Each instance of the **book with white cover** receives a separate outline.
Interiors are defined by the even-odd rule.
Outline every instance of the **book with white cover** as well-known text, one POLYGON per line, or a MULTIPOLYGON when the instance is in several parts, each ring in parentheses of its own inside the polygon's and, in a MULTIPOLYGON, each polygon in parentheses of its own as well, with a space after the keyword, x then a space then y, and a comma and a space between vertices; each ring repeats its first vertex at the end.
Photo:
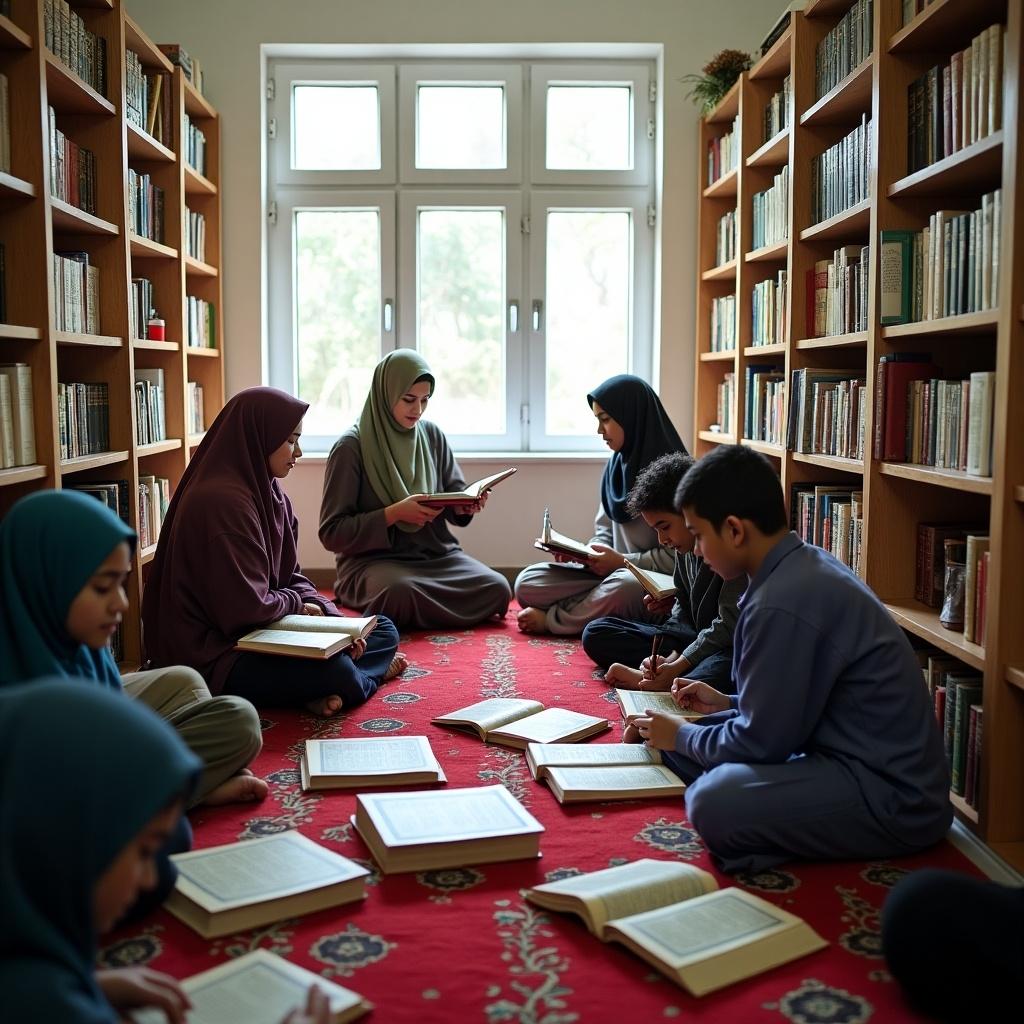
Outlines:
POLYGON ((303 789, 310 790, 416 784, 446 782, 446 777, 430 746, 429 740, 423 736, 382 737, 306 740, 300 766, 303 789))
POLYGON ((686 787, 682 780, 663 764, 646 765, 572 766, 550 766, 546 770, 548 784, 559 803, 568 803, 682 796, 686 787))
POLYGON ((550 767, 593 767, 655 765, 663 763, 660 752, 643 744, 607 743, 581 744, 531 743, 526 747, 526 763, 534 779, 540 780, 546 777, 550 767))
POLYGON ((641 691, 616 688, 614 692, 624 718, 628 721, 641 716, 645 716, 648 710, 670 714, 693 720, 703 717, 701 713, 682 709, 676 705, 669 691, 641 691))
POLYGON ((13 425, 13 437, 15 466, 33 465, 36 460, 36 449, 34 429, 34 411, 32 388, 32 367, 25 363, 0 364, 0 373, 9 378, 10 394, 10 403, 13 425))
POLYGON ((328 658, 350 646, 356 638, 366 638, 377 624, 377 617, 342 617, 293 614, 243 636, 235 643, 238 650, 311 658, 328 658))
POLYGON ((678 587, 672 575, 641 568, 627 559, 623 565, 638 580, 649 595, 658 600, 675 595, 678 591, 678 587))
POLYGON ((611 727, 607 719, 559 708, 545 708, 541 702, 516 698, 490 698, 431 720, 435 724, 474 731, 486 742, 493 742, 522 749, 530 742, 573 742, 590 737, 611 727))

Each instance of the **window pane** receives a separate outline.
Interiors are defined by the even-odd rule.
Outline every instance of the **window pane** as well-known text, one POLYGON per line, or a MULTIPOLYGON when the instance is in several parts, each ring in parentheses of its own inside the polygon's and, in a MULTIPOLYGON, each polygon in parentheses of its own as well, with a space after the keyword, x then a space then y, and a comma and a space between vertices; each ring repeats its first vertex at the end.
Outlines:
POLYGON ((632 147, 631 89, 627 86, 563 86, 548 87, 546 125, 546 168, 553 169, 606 170, 633 168, 632 147))
POLYGON ((502 209, 421 210, 418 217, 417 302, 418 346, 434 372, 438 386, 428 415, 447 432, 459 434, 502 434, 506 431, 504 299, 504 214, 502 209))
POLYGON ((378 91, 376 86, 331 84, 311 86, 295 86, 293 92, 294 129, 293 134, 293 169, 374 170, 381 168, 378 91))
POLYGON ((295 329, 299 396, 310 404, 303 426, 305 434, 338 435, 356 420, 369 389, 373 369, 380 356, 380 231, 378 210, 308 210, 295 213, 295 329))
POLYGON ((506 167, 504 89, 501 85, 481 86, 419 85, 417 92, 416 168, 502 169, 506 167))
POLYGON ((584 435, 596 428, 585 406, 585 393, 605 379, 628 370, 631 312, 631 216, 628 212, 591 210, 549 211, 547 219, 546 276, 547 315, 546 336, 546 428, 549 435, 584 435))

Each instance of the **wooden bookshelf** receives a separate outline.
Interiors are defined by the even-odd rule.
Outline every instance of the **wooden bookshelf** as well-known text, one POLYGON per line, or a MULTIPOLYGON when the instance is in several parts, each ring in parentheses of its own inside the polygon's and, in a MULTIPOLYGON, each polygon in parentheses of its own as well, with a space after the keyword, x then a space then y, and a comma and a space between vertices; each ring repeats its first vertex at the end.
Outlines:
MULTIPOLYGON (((70 0, 90 31, 104 38, 107 51, 107 94, 102 96, 46 49, 42 0, 15 0, 11 18, 0 17, 0 70, 9 77, 12 167, 0 177, 0 240, 6 247, 7 324, 0 324, 0 361, 25 362, 32 368, 36 463, 0 471, 0 516, 25 493, 95 480, 126 479, 130 494, 137 494, 140 475, 166 477, 175 488, 202 434, 188 435, 188 380, 202 383, 207 427, 223 404, 223 322, 221 297, 219 119, 210 101, 196 92, 125 9, 124 0, 70 0), (110 451, 61 459, 56 388, 58 382, 101 381, 108 385, 110 451), (100 276, 99 328, 96 334, 58 330, 54 319, 53 252, 85 250, 100 276), (58 126, 71 140, 93 151, 96 164, 96 213, 87 213, 49 194, 47 106, 55 108, 58 126), (173 135, 165 144, 127 119, 125 50, 137 53, 146 71, 164 73, 173 135), (164 371, 167 440, 139 445, 134 412, 134 371, 145 368, 164 371), (165 238, 155 241, 134 235, 129 217, 127 182, 129 168, 148 174, 164 190, 165 238), (129 303, 133 276, 153 280, 158 314, 166 321, 165 341, 129 337, 129 303), (186 297, 193 293, 216 305, 216 350, 208 350, 212 358, 191 359, 186 330, 186 297), (207 220, 205 261, 188 260, 183 251, 182 226, 187 205, 203 213, 207 220), (207 136, 205 175, 185 165, 181 121, 186 110, 207 136)), ((156 545, 140 550, 129 588, 129 609, 125 617, 123 665, 138 666, 143 660, 140 620, 141 586, 156 545)), ((138 528, 138 501, 130 501, 129 523, 138 528)))
MULTIPOLYGON (((1024 758, 1024 589, 1019 586, 1019 567, 1024 564, 1024 403, 1015 397, 1024 391, 1024 274, 1024 226, 1016 222, 1024 200, 1024 104, 1020 103, 1024 42, 1023 5, 1002 0, 936 0, 903 27, 900 0, 874 0, 874 53, 825 96, 815 96, 815 52, 819 43, 849 9, 853 0, 811 0, 803 13, 793 14, 783 38, 745 74, 730 93, 732 109, 700 124, 700 148, 738 117, 742 143, 735 179, 739 267, 720 279, 703 274, 697 284, 694 450, 698 456, 721 444, 741 443, 769 455, 778 467, 788 500, 792 485, 847 481, 864 493, 861 572, 902 628, 984 675, 985 731, 980 791, 976 808, 951 795, 957 817, 1018 869, 1024 869, 1024 758), (937 209, 975 209, 982 193, 1003 189, 998 309, 882 328, 879 321, 877 252, 873 251, 867 279, 868 328, 834 337, 807 337, 807 273, 840 246, 874 244, 882 230, 921 229, 937 209), (995 370, 992 477, 873 458, 875 373, 881 356, 903 350, 935 353, 938 364, 957 378, 977 369, 995 370), (784 366, 787 383, 795 370, 815 367, 862 373, 868 397, 863 460, 802 453, 743 438, 744 376, 750 363, 770 360, 784 366), (925 168, 907 173, 908 85, 998 20, 1006 29, 1001 130, 925 168), (914 592, 918 522, 987 522, 991 542, 985 646, 967 642, 962 633, 942 628, 936 610, 905 596, 914 592), (865 113, 872 121, 869 199, 821 223, 812 223, 811 166, 815 157, 859 125, 865 113), (788 243, 753 252, 751 199, 787 161, 790 169, 788 243), (782 345, 751 346, 751 289, 781 268, 788 274, 786 332, 782 345), (709 353, 711 298, 731 293, 737 296, 737 351, 709 353), (764 107, 788 73, 791 83, 790 129, 771 140, 763 139, 764 107), (736 374, 730 434, 710 430, 717 406, 717 388, 726 372, 736 374)), ((703 189, 699 199, 698 242, 702 268, 712 265, 715 226, 732 200, 703 189)))

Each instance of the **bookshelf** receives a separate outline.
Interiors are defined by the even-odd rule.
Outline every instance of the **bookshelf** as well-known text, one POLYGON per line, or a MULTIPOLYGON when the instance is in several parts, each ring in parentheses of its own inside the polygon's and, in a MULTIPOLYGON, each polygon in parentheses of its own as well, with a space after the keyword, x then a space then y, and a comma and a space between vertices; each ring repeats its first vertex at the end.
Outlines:
MULTIPOLYGON (((223 405, 222 310, 220 272, 219 120, 216 112, 131 17, 122 0, 72 0, 71 7, 88 31, 104 38, 108 57, 104 96, 46 49, 43 0, 13 0, 10 18, 0 16, 0 71, 9 78, 12 167, 0 176, 0 241, 6 248, 7 323, 0 323, 0 363, 21 362, 30 365, 37 463, 0 470, 0 515, 30 491, 110 480, 127 480, 131 526, 139 526, 138 489, 140 476, 166 476, 174 490, 202 433, 189 433, 187 381, 198 381, 204 388, 204 429, 223 405), (109 450, 61 459, 57 385, 67 381, 103 382, 109 390, 109 450), (84 251, 99 275, 99 324, 96 333, 58 329, 56 292, 52 269, 53 252, 84 251), (50 195, 50 137, 48 107, 54 107, 57 128, 69 139, 93 152, 96 164, 94 213, 50 195), (126 49, 138 56, 145 71, 166 73, 172 137, 162 143, 127 117, 126 49), (141 445, 133 408, 135 370, 160 369, 164 374, 166 439, 141 445), (146 174, 164 191, 164 240, 144 238, 132 231, 127 186, 129 169, 146 174), (165 322, 165 340, 131 337, 129 310, 132 278, 152 280, 155 308, 165 322), (187 343, 186 298, 194 293, 215 306, 215 348, 192 349, 187 343), (191 169, 184 158, 183 117, 187 111, 206 136, 206 173, 191 169), (206 259, 194 260, 183 251, 187 206, 206 216, 206 259)), ((136 553, 135 569, 128 586, 130 608, 124 619, 122 668, 138 667, 144 656, 139 609, 145 573, 155 551, 154 543, 136 553)))
POLYGON ((708 189, 703 162, 699 201, 694 447, 698 457, 718 444, 743 443, 767 455, 778 469, 789 502, 795 485, 825 484, 861 489, 864 503, 861 573, 904 630, 983 675, 984 735, 981 787, 975 807, 951 793, 957 817, 1015 867, 1024 869, 1024 637, 1024 591, 1019 582, 1024 561, 1024 402, 1010 400, 1024 389, 1024 281, 1011 271, 1024 265, 1024 232, 1015 223, 1024 198, 1024 111, 1020 101, 1024 31, 1021 4, 1006 0, 935 0, 904 27, 900 0, 875 0, 871 54, 822 97, 816 95, 815 49, 853 5, 853 0, 812 0, 715 110, 700 123, 700 152, 737 117, 741 141, 735 188, 739 255, 736 267, 713 267, 716 224, 728 202, 721 187, 708 189), (1003 189, 998 308, 885 327, 880 326, 877 241, 882 230, 921 230, 937 209, 975 209, 982 193, 1003 189), (995 370, 992 476, 982 477, 951 469, 876 459, 872 447, 876 369, 882 355, 904 351, 930 354, 951 379, 979 370, 995 370), (864 459, 798 452, 746 436, 746 373, 760 362, 783 367, 787 389, 796 370, 815 368, 864 376, 867 397, 864 459), (1002 129, 908 174, 908 86, 996 21, 1005 25, 1002 129), (938 610, 915 600, 916 526, 921 522, 988 522, 992 553, 987 584, 987 631, 984 646, 940 625, 938 610), (872 245, 867 273, 867 329, 820 337, 807 337, 808 272, 842 246, 872 245), (817 224, 812 221, 812 161, 859 126, 864 115, 872 121, 873 137, 868 164, 869 197, 817 224), (787 243, 751 250, 752 195, 766 188, 784 163, 790 168, 787 243), (753 287, 781 269, 787 272, 786 314, 781 341, 761 347, 750 344, 753 287), (711 300, 727 293, 736 297, 737 348, 725 353, 710 351, 711 300), (789 74, 792 105, 788 129, 764 138, 764 107, 789 74), (727 372, 734 375, 730 430, 717 430, 718 388, 727 372))

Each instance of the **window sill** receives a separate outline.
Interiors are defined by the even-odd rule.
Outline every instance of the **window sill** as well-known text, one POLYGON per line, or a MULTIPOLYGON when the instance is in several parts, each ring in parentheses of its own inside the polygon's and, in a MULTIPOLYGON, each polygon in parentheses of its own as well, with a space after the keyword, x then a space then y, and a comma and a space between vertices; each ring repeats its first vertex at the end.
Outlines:
MULTIPOLYGON (((544 465, 545 464, 604 464, 609 456, 609 451, 553 452, 498 452, 456 452, 455 456, 460 465, 491 463, 544 465)), ((303 464, 326 463, 329 453, 324 452, 304 452, 299 467, 303 464)))

